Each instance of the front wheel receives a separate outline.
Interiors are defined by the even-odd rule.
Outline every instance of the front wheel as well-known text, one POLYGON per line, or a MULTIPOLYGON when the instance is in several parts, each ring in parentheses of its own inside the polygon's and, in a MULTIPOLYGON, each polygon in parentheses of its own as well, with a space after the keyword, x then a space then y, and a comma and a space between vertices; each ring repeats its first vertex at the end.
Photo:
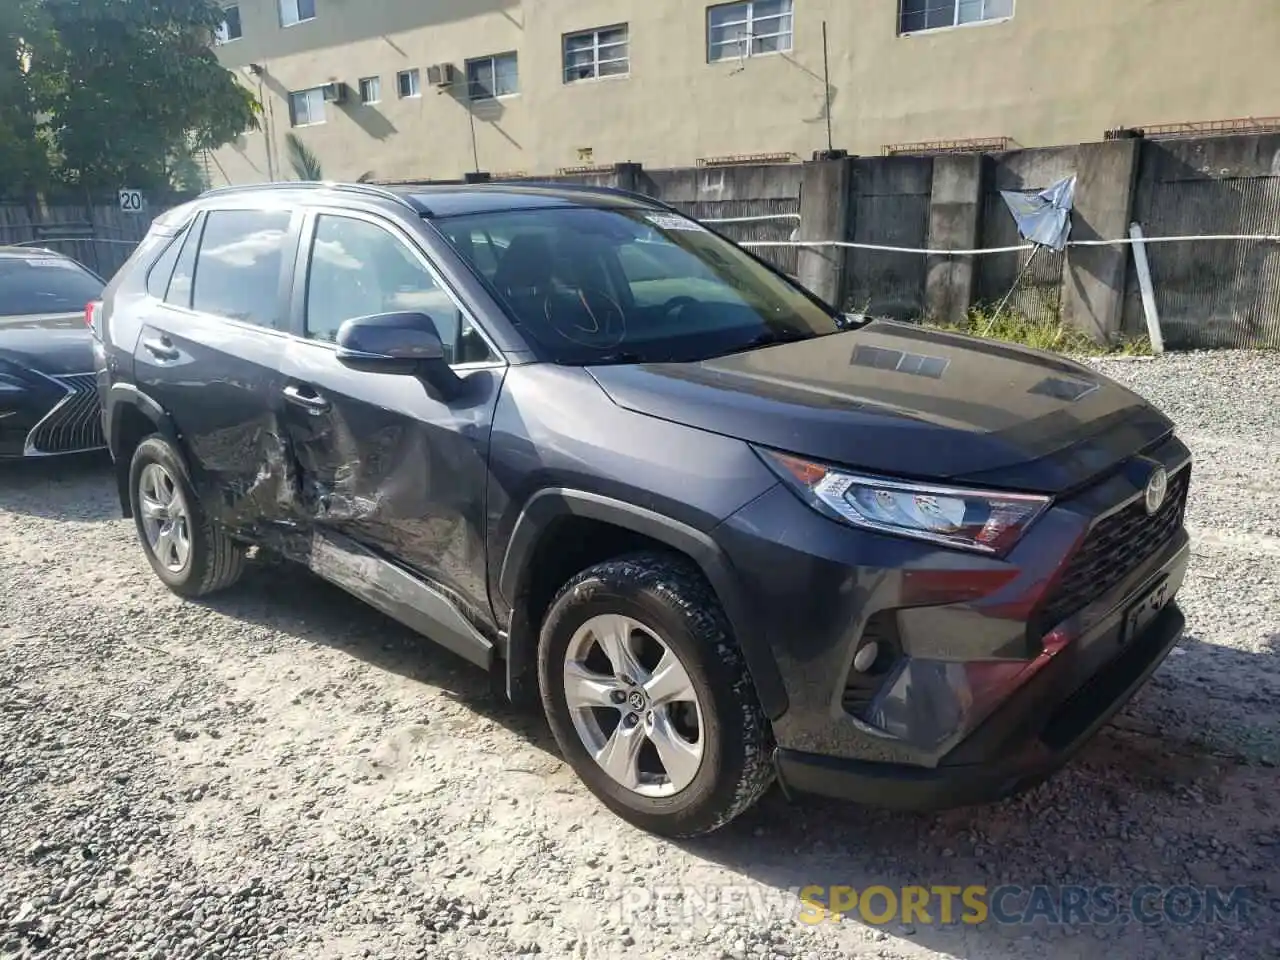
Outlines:
POLYGON ((179 454, 163 436, 154 435, 142 441, 134 452, 130 472, 131 506, 141 544, 154 572, 174 593, 191 598, 207 595, 230 586, 240 578, 244 567, 245 550, 208 521, 194 492, 179 454))
POLYGON ((647 831, 678 838, 716 831, 756 802, 773 780, 771 731, 717 598, 696 567, 682 558, 647 552, 602 563, 576 576, 560 591, 545 619, 539 643, 539 678, 544 708, 560 750, 590 790, 618 815, 647 831))

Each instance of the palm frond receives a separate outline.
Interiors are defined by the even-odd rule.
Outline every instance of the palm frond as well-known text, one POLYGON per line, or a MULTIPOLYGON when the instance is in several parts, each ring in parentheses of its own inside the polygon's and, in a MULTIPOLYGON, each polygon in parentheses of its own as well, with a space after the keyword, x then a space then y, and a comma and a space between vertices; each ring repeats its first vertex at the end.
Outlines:
POLYGON ((320 181, 324 179, 320 160, 314 152, 294 134, 290 133, 286 138, 290 164, 299 180, 308 181, 320 181))

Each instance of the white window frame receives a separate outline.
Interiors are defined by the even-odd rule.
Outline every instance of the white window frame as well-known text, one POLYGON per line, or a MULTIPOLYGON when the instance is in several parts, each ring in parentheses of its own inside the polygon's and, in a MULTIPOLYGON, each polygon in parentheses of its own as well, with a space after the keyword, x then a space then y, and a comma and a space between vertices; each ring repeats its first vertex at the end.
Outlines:
POLYGON ((223 45, 237 41, 243 37, 243 21, 239 3, 231 3, 224 6, 224 13, 235 9, 240 29, 240 33, 233 37, 229 32, 229 22, 225 17, 215 32, 215 40, 218 45, 223 45))
POLYGON ((363 105, 373 105, 381 102, 381 76, 370 76, 359 78, 358 85, 360 100, 363 105))
POLYGON ((562 41, 563 82, 567 84, 592 80, 625 78, 630 76, 629 50, 630 36, 628 23, 618 23, 607 26, 565 34, 562 41), (569 62, 571 41, 589 38, 592 57, 590 64, 571 66, 569 62), (623 73, 601 74, 601 65, 620 63, 624 65, 623 73), (623 31, 623 39, 601 43, 601 35, 619 31, 623 31), (571 71, 575 73, 587 66, 592 70, 590 76, 571 76, 571 71), (617 48, 623 48, 623 56, 617 56, 617 48))
POLYGON ((412 68, 396 72, 396 91, 399 99, 413 99, 421 97, 421 77, 419 68, 412 68), (409 82, 409 92, 406 93, 403 82, 407 78, 409 82))
POLYGON ((739 60, 748 57, 768 56, 792 52, 794 48, 794 0, 782 0, 783 8, 781 13, 758 16, 755 10, 757 0, 736 0, 736 2, 713 4, 706 9, 706 52, 708 64, 739 60), (720 28, 743 25, 746 29, 745 38, 736 40, 712 41, 712 11, 742 7, 742 19, 719 24, 715 28, 720 28), (789 30, 755 34, 754 25, 759 20, 775 20, 781 17, 790 18, 789 30), (776 50, 754 52, 755 41, 769 39, 774 37, 786 38, 786 42, 776 50), (745 53, 725 54, 716 55, 716 51, 745 45, 745 53))
POLYGON ((507 51, 506 52, 465 60, 464 69, 467 86, 467 99, 474 102, 483 102, 517 96, 520 91, 518 51, 507 51), (502 94, 496 91, 497 83, 497 62, 510 58, 516 63, 516 89, 502 94), (472 76, 472 69, 480 67, 486 64, 488 65, 492 81, 491 85, 493 89, 486 95, 476 96, 472 76))
POLYGON ((317 15, 316 6, 319 0, 277 0, 277 7, 282 28, 287 28, 316 19, 317 15), (311 10, 309 15, 303 17, 302 3, 310 2, 311 10))
POLYGON ((295 128, 302 127, 321 125, 327 122, 324 103, 323 86, 319 86, 289 92, 289 103, 291 126, 295 128), (299 113, 296 103, 296 98, 307 97, 307 120, 299 123, 299 113), (313 96, 319 104, 319 119, 311 119, 312 101, 313 96))
POLYGON ((945 25, 908 30, 904 29, 904 19, 907 14, 901 1, 899 5, 898 20, 898 36, 909 36, 917 34, 965 28, 978 27, 1005 22, 1014 18, 1017 0, 1009 0, 1009 13, 986 16, 986 6, 994 0, 963 0, 965 3, 982 2, 984 15, 980 19, 964 22, 960 22, 960 12, 962 0, 954 0, 951 23, 945 25))

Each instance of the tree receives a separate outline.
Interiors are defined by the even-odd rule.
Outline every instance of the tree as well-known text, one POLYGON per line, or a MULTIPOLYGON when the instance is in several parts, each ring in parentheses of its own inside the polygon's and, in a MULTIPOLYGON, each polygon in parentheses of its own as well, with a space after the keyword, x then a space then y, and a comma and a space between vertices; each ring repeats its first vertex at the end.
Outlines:
MULTIPOLYGON (((295 133, 285 135, 290 164, 299 180, 306 181, 321 181, 325 179, 319 157, 295 133)), ((375 177, 374 171, 370 170, 361 174, 354 182, 365 183, 373 181, 375 177)))
POLYGON ((58 180, 91 188, 167 187, 193 154, 226 144, 257 124, 260 107, 253 95, 218 63, 211 42, 225 14, 217 0, 19 0, 32 8, 29 12, 31 43, 28 77, 36 109, 41 113, 58 180))
POLYGON ((320 181, 324 179, 320 161, 316 154, 295 134, 289 133, 286 137, 286 142, 290 164, 299 180, 308 181, 320 181))
POLYGON ((35 38, 37 0, 0 0, 0 192, 15 192, 21 188, 36 189, 46 185, 49 174, 49 160, 46 144, 39 139, 35 102, 29 76, 32 42, 35 38))

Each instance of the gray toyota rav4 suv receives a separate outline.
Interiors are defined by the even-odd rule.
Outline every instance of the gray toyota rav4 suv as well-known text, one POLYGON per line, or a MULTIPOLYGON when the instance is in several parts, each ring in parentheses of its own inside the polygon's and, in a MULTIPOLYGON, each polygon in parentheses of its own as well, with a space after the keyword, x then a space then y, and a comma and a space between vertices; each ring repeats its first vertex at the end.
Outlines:
POLYGON ((495 184, 404 189, 297 183, 216 190, 163 215, 90 312, 105 433, 117 467, 120 501, 158 578, 181 596, 198 596, 232 586, 252 545, 296 561, 499 678, 513 700, 540 699, 563 755, 599 799, 627 820, 668 836, 706 833, 732 820, 771 784, 878 805, 932 808, 996 800, 1044 779, 1110 718, 1159 666, 1184 627, 1175 599, 1189 560, 1183 521, 1191 459, 1167 418, 1132 392, 1065 358, 904 324, 847 318, 750 253, 653 199, 605 189, 495 184))

